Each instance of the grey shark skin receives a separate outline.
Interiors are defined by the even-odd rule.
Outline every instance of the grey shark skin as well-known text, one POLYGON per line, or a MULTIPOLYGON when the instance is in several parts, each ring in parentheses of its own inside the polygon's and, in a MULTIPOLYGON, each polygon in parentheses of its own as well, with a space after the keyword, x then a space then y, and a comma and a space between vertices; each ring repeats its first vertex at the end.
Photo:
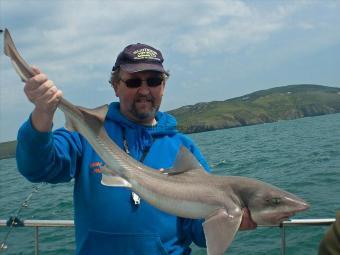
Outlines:
MULTIPOLYGON (((234 176, 219 176, 207 173, 193 155, 185 147, 181 147, 172 169, 165 171, 158 171, 142 164, 131 157, 118 147, 109 137, 104 129, 103 124, 107 110, 107 105, 93 110, 75 106, 63 98, 58 106, 64 113, 66 118, 66 128, 77 131, 87 139, 97 153, 105 163, 102 175, 102 181, 103 185, 128 187, 138 194, 147 202, 164 211, 184 218, 205 219, 203 226, 206 239, 208 255, 220 255, 224 253, 232 241, 240 225, 242 218, 242 208, 247 207, 250 211, 252 219, 259 225, 276 225, 300 211, 306 210, 309 206, 305 201, 290 193, 279 189, 266 183, 253 179, 234 176)), ((5 54, 10 57, 18 73, 24 82, 35 74, 18 53, 7 29, 4 34, 5 38, 5 54)))

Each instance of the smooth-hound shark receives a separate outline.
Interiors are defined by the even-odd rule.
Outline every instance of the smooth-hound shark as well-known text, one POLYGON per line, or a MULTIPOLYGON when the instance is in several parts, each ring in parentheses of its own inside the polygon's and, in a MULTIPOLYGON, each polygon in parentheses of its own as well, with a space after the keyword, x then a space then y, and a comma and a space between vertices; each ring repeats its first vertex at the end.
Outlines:
MULTIPOLYGON (((102 176, 102 183, 111 186, 124 186, 131 189, 149 203, 158 208, 171 214, 186 218, 199 219, 205 219, 203 226, 206 239, 207 251, 209 255, 220 255, 224 253, 232 241, 240 225, 242 218, 242 208, 247 207, 251 214, 251 218, 259 225, 278 225, 284 220, 289 218, 297 212, 306 210, 309 206, 305 201, 290 193, 263 182, 249 178, 233 176, 219 176, 207 173, 193 155, 185 147, 181 147, 172 169, 164 171, 156 170, 144 165, 130 156, 117 146, 109 137, 103 125, 108 105, 94 109, 87 109, 74 105, 63 98, 57 107, 65 113, 66 123, 65 127, 78 132, 85 137, 97 153, 106 164, 102 176)), ((7 28, 4 33, 4 40, 5 54, 10 57, 17 72, 23 81, 27 81, 34 73, 31 68, 18 53, 7 28)))

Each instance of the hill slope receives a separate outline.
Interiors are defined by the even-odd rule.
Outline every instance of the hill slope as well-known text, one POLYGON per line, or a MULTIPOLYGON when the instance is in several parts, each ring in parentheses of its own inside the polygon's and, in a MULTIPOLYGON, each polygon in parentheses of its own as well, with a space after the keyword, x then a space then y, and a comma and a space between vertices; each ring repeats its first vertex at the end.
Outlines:
MULTIPOLYGON (((272 122, 291 119, 335 113, 340 113, 340 88, 322 86, 318 85, 288 85, 290 86, 279 87, 255 92, 244 96, 223 101, 215 101, 207 103, 201 103, 185 106, 168 112, 177 118, 179 130, 188 133, 200 132, 221 129, 272 122)), ((15 151, 16 141, 0 143, 0 159, 14 157, 15 151)))
POLYGON ((10 141, 8 142, 0 143, 0 160, 2 159, 11 158, 15 156, 16 141, 10 141))
POLYGON ((340 88, 322 86, 318 85, 288 85, 290 86, 279 87, 255 92, 244 96, 223 101, 215 101, 207 103, 200 103, 193 105, 185 106, 168 112, 176 117, 178 122, 178 128, 185 133, 190 133, 221 129, 272 122, 291 119, 335 113, 340 112, 340 88))

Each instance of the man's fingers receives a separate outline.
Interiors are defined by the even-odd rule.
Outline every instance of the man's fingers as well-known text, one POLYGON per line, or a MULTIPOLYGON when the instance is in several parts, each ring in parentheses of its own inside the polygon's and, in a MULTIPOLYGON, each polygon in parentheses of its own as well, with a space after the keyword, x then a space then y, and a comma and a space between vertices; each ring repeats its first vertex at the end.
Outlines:
POLYGON ((53 87, 42 96, 39 98, 35 100, 34 104, 36 105, 36 109, 39 109, 40 112, 44 112, 46 113, 53 114, 55 111, 62 97, 62 92, 54 87, 53 87))
POLYGON ((39 68, 35 66, 31 66, 32 69, 35 74, 40 74, 41 72, 39 68))
POLYGON ((30 93, 32 97, 39 97, 48 92, 50 89, 55 90, 56 92, 56 88, 54 89, 51 88, 54 88, 55 87, 54 83, 50 80, 48 80, 42 84, 38 87, 34 89, 28 87, 27 89, 29 93, 30 93))
POLYGON ((41 92, 37 95, 36 100, 40 102, 40 103, 44 103, 48 104, 51 103, 52 99, 53 98, 55 97, 58 91, 58 89, 54 86, 48 87, 50 86, 46 86, 42 94, 41 92))
POLYGON ((62 92, 54 85, 53 81, 49 80, 46 74, 42 73, 38 67, 32 66, 32 70, 35 75, 26 81, 24 88, 24 91, 28 99, 34 104, 35 104, 35 108, 34 113, 46 113, 52 116, 62 97, 62 92))
POLYGON ((47 80, 47 81, 40 85, 41 86, 35 87, 34 85, 30 84, 26 84, 26 86, 24 88, 25 93, 28 98, 31 102, 33 102, 39 98, 40 98, 46 94, 46 93, 51 94, 52 94, 57 91, 57 89, 53 82, 51 80, 47 80))
POLYGON ((53 109, 54 111, 55 109, 58 105, 62 97, 62 92, 59 90, 57 90, 50 98, 47 102, 49 106, 50 105, 53 109))

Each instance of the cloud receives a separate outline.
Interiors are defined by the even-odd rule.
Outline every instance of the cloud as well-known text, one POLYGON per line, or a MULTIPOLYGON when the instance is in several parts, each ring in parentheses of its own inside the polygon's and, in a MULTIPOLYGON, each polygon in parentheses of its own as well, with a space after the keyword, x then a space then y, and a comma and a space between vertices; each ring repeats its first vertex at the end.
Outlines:
MULTIPOLYGON (((93 72, 95 66, 109 65, 110 67, 121 48, 131 42, 145 42, 161 48, 168 48, 175 52, 189 56, 215 54, 220 52, 229 53, 236 53, 270 39, 290 25, 290 21, 297 12, 309 6, 308 2, 300 1, 278 2, 278 4, 263 2, 226 1, 170 1, 83 1, 81 5, 76 1, 54 1, 41 5, 41 1, 27 1, 31 9, 37 12, 24 15, 17 2, 23 5, 24 1, 4 1, 4 12, 12 15, 5 15, 4 20, 10 22, 22 15, 30 22, 21 25, 17 41, 25 45, 24 49, 26 58, 39 61, 47 70, 56 72, 58 77, 64 72, 71 70, 75 67, 84 72, 93 72), (17 15, 17 9, 21 10, 17 15), (21 31, 25 31, 23 36, 21 31)), ((312 29, 314 25, 310 22, 301 22, 299 27, 303 29, 312 29)))
POLYGON ((179 34, 175 48, 179 51, 194 55, 197 53, 207 53, 207 54, 219 52, 233 53, 241 51, 247 47, 261 43, 269 39, 277 33, 286 28, 289 18, 297 11, 303 7, 302 3, 296 4, 295 2, 281 3, 275 6, 268 7, 265 3, 254 6, 250 4, 246 5, 244 2, 236 1, 212 1, 207 11, 201 16, 191 17, 193 29, 186 33, 179 34))
MULTIPOLYGON (((338 50, 333 54, 339 53, 340 33, 338 26, 340 22, 340 5, 338 1, 240 1, 236 0, 192 1, 159 1, 155 0, 135 1, 91 0, 87 1, 65 0, 52 1, 36 0, 0 0, 0 28, 9 28, 20 52, 27 61, 38 66, 49 75, 70 99, 77 99, 77 104, 86 105, 98 102, 90 98, 94 94, 102 96, 99 100, 112 100, 112 93, 104 93, 109 90, 107 81, 116 57, 123 47, 131 43, 141 42, 150 44, 161 49, 165 56, 166 66, 172 72, 167 96, 166 109, 173 108, 188 103, 226 98, 231 95, 239 96, 243 93, 265 88, 253 85, 277 81, 277 76, 269 80, 260 77, 267 77, 266 72, 274 70, 279 73, 289 70, 289 65, 330 49, 338 50), (257 77, 250 81, 246 81, 249 77, 257 77), (192 96, 192 87, 196 93, 192 96), (214 89, 208 84, 214 84, 214 89)), ((0 98, 3 107, 12 106, 14 112, 16 104, 23 104, 24 93, 20 93, 21 85, 7 59, 2 54, 0 70, 1 89, 0 98), (19 91, 14 91, 15 85, 19 91)), ((314 68, 322 74, 327 65, 321 65, 315 59, 314 68)), ((321 79, 334 84, 326 76, 321 79)), ((16 114, 12 112, 8 119, 16 114)))

